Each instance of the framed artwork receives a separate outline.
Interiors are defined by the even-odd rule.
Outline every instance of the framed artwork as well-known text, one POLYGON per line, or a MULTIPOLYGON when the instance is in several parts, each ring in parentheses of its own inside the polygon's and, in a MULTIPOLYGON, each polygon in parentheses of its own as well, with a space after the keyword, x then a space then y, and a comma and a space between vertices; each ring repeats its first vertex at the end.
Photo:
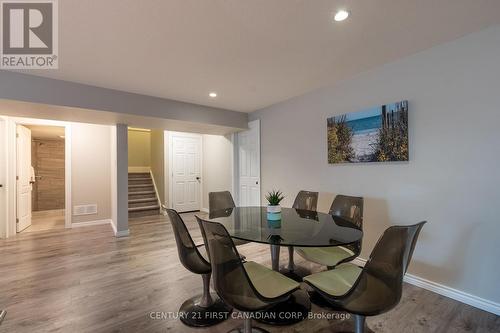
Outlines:
POLYGON ((329 164, 346 163, 373 162, 409 161, 408 146, 408 102, 407 100, 375 107, 360 111, 327 118, 327 130, 328 160, 329 164))

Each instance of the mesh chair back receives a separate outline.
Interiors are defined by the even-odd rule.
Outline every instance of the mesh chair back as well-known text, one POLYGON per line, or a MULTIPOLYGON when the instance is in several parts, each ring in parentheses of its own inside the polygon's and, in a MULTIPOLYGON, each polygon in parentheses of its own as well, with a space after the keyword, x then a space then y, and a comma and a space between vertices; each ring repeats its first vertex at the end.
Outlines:
POLYGON ((211 212, 219 210, 223 210, 236 207, 235 206, 235 204, 231 194, 229 191, 223 191, 219 192, 210 192, 209 195, 209 212, 211 212))
POLYGON ((399 303, 402 293, 403 278, 409 264, 420 232, 426 221, 414 225, 408 226, 394 226, 387 229, 377 243, 356 284, 341 302, 343 307, 347 310, 356 313, 366 315, 376 315, 388 311, 399 303))
POLYGON ((172 225, 177 247, 179 258, 184 267, 195 274, 208 274, 211 270, 210 264, 203 257, 198 250, 191 237, 188 230, 179 214, 174 209, 167 209, 167 214, 172 225))
POLYGON ((314 192, 301 190, 297 195, 294 201, 292 208, 303 210, 316 211, 317 209, 318 196, 318 192, 314 192))
POLYGON ((357 197, 342 195, 337 195, 334 200, 330 208, 329 214, 334 216, 338 216, 347 219, 361 229, 363 224, 363 207, 364 199, 361 197, 357 197))
POLYGON ((210 258, 212 269, 212 275, 214 288, 224 302, 241 311, 258 311, 264 309, 274 303, 270 300, 268 301, 256 291, 248 276, 240 258, 240 256, 231 238, 224 226, 219 223, 205 221, 197 217, 198 222, 203 230, 203 234, 210 258))

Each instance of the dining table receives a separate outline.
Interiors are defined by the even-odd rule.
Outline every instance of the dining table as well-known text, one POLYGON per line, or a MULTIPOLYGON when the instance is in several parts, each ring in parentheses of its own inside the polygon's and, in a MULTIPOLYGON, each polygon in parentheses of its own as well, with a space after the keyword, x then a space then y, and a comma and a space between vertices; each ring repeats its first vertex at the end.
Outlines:
MULTIPOLYGON (((271 265, 273 270, 279 271, 280 267, 279 263, 280 247, 330 247, 346 245, 358 242, 362 239, 363 233, 358 227, 345 218, 320 212, 281 207, 280 215, 269 215, 266 206, 254 206, 250 207, 236 207, 213 211, 209 212, 209 221, 222 223, 232 238, 248 242, 266 244, 270 246, 271 265)), ((281 303, 266 311, 272 313, 261 321, 265 323, 279 325, 292 324, 306 318, 311 308, 311 303, 306 293, 295 292, 285 303, 281 303), (283 312, 295 314, 283 316, 283 312)))

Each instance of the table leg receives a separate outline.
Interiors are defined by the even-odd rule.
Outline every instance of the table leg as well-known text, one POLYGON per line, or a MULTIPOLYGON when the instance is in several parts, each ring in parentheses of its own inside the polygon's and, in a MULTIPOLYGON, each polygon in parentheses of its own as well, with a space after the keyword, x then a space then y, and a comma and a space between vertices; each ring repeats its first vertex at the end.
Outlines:
POLYGON ((271 244, 270 246, 271 250, 272 269, 275 271, 279 271, 279 264, 280 250, 280 246, 271 244))

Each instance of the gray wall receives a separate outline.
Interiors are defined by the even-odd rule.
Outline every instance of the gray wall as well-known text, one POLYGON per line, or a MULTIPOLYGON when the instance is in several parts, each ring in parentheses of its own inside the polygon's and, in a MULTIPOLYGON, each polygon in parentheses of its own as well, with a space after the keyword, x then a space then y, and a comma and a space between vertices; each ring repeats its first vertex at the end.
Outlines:
POLYGON ((497 264, 500 251, 500 188, 500 128, 500 26, 495 27, 428 50, 402 60, 365 73, 335 86, 327 87, 253 113, 250 118, 261 118, 262 174, 262 191, 280 188, 288 195, 286 204, 290 205, 298 189, 365 196, 365 234, 362 257, 367 259, 377 239, 390 224, 411 224, 423 220, 429 221, 422 231, 409 272, 415 275, 494 302, 500 302, 500 270, 497 264), (409 99, 410 147, 410 163, 331 165, 327 163, 326 118, 402 99, 409 99))

